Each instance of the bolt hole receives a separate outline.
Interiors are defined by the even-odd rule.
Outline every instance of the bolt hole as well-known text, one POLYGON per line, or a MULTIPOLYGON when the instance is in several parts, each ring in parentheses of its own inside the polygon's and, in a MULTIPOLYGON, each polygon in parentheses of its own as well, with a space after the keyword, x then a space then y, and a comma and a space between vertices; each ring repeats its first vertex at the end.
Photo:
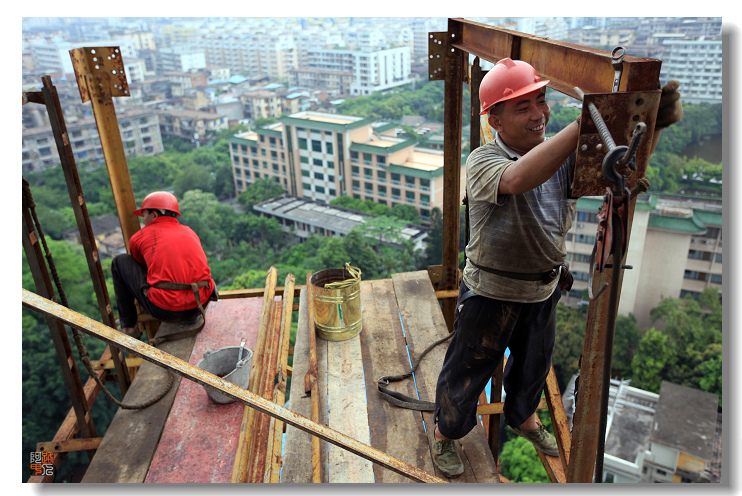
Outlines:
POLYGON ((641 98, 640 98, 636 100, 636 105, 638 106, 642 106, 644 104, 644 100, 641 98))
POLYGON ((118 72, 116 70, 112 70, 112 74, 116 75, 115 74, 118 72))
POLYGON ((606 122, 610 120, 610 115, 607 115, 607 114, 603 116, 603 120, 606 122))
POLYGON ((601 150, 603 146, 602 144, 597 144, 596 148, 597 150, 601 150))
POLYGON ((632 120, 635 122, 639 121, 640 117, 641 116, 635 115, 632 118, 632 120))
POLYGON ((588 146, 583 144, 581 147, 581 151, 586 151, 588 147, 586 147, 588 146))
POLYGON ((93 48, 91 51, 92 54, 95 54, 96 52, 95 48, 94 50, 93 48))
POLYGON ((95 65, 95 69, 99 69, 100 68, 99 65, 95 65))

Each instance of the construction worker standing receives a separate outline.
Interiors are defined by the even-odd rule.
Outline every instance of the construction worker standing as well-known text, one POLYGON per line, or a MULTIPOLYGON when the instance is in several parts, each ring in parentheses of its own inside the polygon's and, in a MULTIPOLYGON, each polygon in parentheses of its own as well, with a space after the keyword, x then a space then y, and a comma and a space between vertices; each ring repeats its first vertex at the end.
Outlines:
MULTIPOLYGON (((458 477, 465 469, 452 441, 464 437, 476 424, 477 400, 502 358, 506 347, 510 350, 503 383, 506 392, 504 419, 511 431, 527 439, 538 449, 551 456, 559 456, 555 438, 539 423, 536 411, 550 366, 555 337, 555 309, 562 292, 571 289, 572 277, 565 262, 566 252, 565 237, 573 222, 576 201, 569 198, 579 134, 579 119, 548 140, 544 135, 551 111, 545 99, 545 88, 549 81, 541 79, 534 68, 526 62, 503 58, 482 79, 479 95, 490 125, 496 132, 495 140, 472 151, 467 160, 467 192, 470 220, 470 240, 466 248, 467 259, 456 307, 454 330, 437 383, 434 438, 432 449, 434 462, 445 476, 458 477)), ((682 113, 677 86, 668 84, 662 98, 657 130, 678 121, 682 113)))
POLYGON ((134 211, 135 215, 143 217, 144 227, 130 237, 130 254, 117 255, 112 262, 113 281, 122 331, 133 336, 138 336, 137 323, 137 312, 134 301, 138 300, 144 310, 156 318, 165 322, 178 322, 194 324, 204 316, 204 306, 216 296, 215 285, 199 238, 192 229, 181 224, 177 219, 180 214, 178 200, 170 192, 160 191, 149 194, 142 203, 141 208, 134 211))

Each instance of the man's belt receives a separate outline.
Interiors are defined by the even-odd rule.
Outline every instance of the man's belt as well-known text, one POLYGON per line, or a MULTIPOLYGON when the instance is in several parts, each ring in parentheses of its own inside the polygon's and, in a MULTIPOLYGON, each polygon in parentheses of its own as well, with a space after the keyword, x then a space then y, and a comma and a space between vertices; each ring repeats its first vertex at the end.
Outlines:
POLYGON ((481 266, 469 259, 468 261, 474 266, 483 271, 504 277, 514 279, 526 281, 540 281, 547 283, 559 276, 561 266, 557 266, 546 272, 536 273, 520 273, 497 270, 489 267, 481 266))

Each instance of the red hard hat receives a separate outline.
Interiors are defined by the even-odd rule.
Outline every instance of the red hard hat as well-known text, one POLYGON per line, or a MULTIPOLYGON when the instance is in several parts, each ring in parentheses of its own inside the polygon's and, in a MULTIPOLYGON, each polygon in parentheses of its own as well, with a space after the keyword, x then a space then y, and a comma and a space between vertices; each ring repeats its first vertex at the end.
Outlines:
POLYGON ((140 208, 132 212, 138 216, 143 216, 142 210, 149 209, 160 209, 169 210, 175 212, 176 216, 180 216, 178 200, 173 194, 165 191, 157 191, 146 196, 142 203, 141 208, 140 208))
POLYGON ((482 79, 479 90, 479 97, 483 109, 480 115, 485 115, 495 104, 521 96, 546 86, 551 81, 542 80, 534 68, 528 62, 506 58, 499 61, 482 79))

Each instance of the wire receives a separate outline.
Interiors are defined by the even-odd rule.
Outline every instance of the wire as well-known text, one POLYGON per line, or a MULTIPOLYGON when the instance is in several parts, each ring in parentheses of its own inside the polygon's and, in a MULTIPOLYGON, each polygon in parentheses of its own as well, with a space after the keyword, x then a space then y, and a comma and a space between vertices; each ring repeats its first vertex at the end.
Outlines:
POLYGON ((345 279, 341 281, 330 282, 325 284, 324 289, 340 289, 350 287, 356 284, 359 284, 361 280, 361 271, 359 268, 351 266, 349 262, 346 262, 345 266, 345 270, 350 274, 350 278, 345 279))

